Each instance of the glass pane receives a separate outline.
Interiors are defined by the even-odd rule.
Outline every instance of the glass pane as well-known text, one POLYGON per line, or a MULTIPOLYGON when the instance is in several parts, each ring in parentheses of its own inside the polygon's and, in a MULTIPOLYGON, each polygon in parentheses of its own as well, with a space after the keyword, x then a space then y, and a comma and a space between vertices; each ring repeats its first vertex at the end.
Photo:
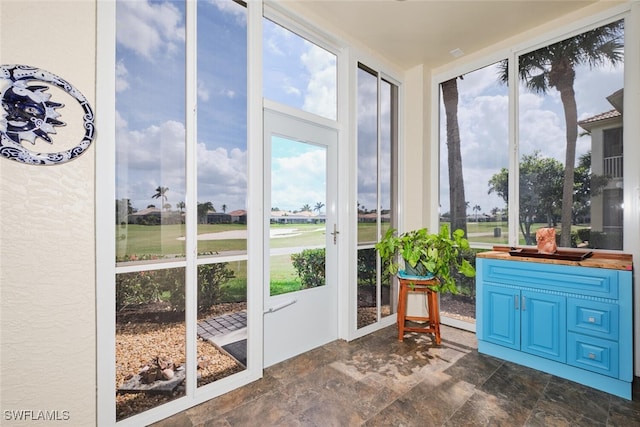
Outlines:
POLYGON ((247 313, 246 309, 247 277, 246 261, 234 261, 200 265, 198 269, 198 330, 197 352, 198 386, 202 386, 244 370, 247 365, 247 313))
POLYGON ((380 161, 380 203, 379 210, 380 234, 384 235, 388 229, 392 227, 393 206, 392 199, 392 194, 394 179, 393 161, 394 157, 393 152, 393 148, 396 144, 397 128, 397 87, 386 81, 382 80, 380 94, 381 92, 380 103, 381 108, 380 115, 380 153, 379 157, 380 161))
POLYGON ((607 249, 622 249, 622 225, 618 220, 623 210, 621 194, 623 183, 621 163, 622 155, 622 111, 624 62, 623 41, 624 26, 621 20, 541 48, 519 58, 520 91, 519 106, 520 128, 520 244, 536 245, 536 230, 543 227, 555 228, 557 247, 595 247, 607 249))
MULTIPOLYGON (((378 292, 376 262, 378 254, 374 248, 367 249, 358 249, 358 328, 359 328, 378 322, 378 292)), ((385 272, 382 282, 380 298, 380 314, 382 317, 391 315, 391 277, 388 272, 385 272)))
POLYGON ((198 145, 197 149, 198 183, 198 254, 210 257, 241 253, 246 254, 247 224, 246 200, 247 196, 247 49, 246 7, 232 1, 198 2, 198 55, 197 60, 198 84, 198 145))
POLYGON ((272 158, 271 165, 271 183, 270 260, 270 295, 272 296, 325 285, 326 210, 326 148, 307 143, 274 136, 271 141, 272 158))
POLYGON ((199 265, 197 277, 198 325, 197 361, 198 365, 198 386, 202 386, 244 370, 247 364, 247 263, 246 259, 247 239, 247 80, 247 39, 246 8, 242 4, 227 0, 197 2, 198 34, 197 68, 198 110, 197 180, 198 198, 197 209, 198 257, 209 263, 199 265), (235 261, 220 262, 221 256, 235 261))
POLYGON ((159 2, 119 1, 117 7, 116 80, 116 208, 116 258, 118 262, 181 257, 185 254, 183 217, 180 202, 184 200, 185 186, 185 91, 183 83, 185 79, 185 39, 184 2, 159 2))
POLYGON ((362 64, 358 65, 358 141, 357 150, 358 172, 357 203, 358 223, 357 236, 358 240, 357 323, 358 328, 372 324, 395 312, 395 302, 397 298, 391 277, 379 266, 377 253, 373 246, 386 231, 395 226, 395 199, 396 175, 395 164, 398 136, 398 86, 378 77, 378 73, 362 64))
MULTIPOLYGON (((508 88, 498 80, 500 64, 493 64, 441 84, 440 131, 440 224, 449 226, 450 230, 463 229, 472 246, 489 248, 496 244, 506 244, 508 240, 507 206, 508 181, 501 182, 502 187, 498 187, 494 182, 498 176, 505 179, 508 175, 508 88)), ((456 284, 460 294, 441 294, 441 315, 471 323, 475 323, 475 280, 456 274, 456 284)), ((465 251, 464 257, 475 266, 475 250, 465 251)))
POLYGON ((358 228, 357 235, 359 245, 366 244, 374 244, 378 238, 377 232, 378 180, 378 85, 377 76, 362 68, 358 68, 358 136, 357 151, 358 171, 357 198, 358 228))
POLYGON ((440 139, 440 223, 449 225, 450 230, 463 229, 470 243, 488 246, 508 243, 507 209, 508 181, 501 188, 494 183, 496 176, 506 177, 508 172, 508 89, 498 80, 499 64, 494 64, 441 84, 440 139))
MULTIPOLYGON (((395 171, 394 165, 395 153, 394 149, 397 145, 397 111, 398 101, 397 86, 381 79, 380 98, 380 152, 379 156, 380 166, 380 204, 378 214, 378 220, 380 227, 380 235, 384 236, 388 229, 392 228, 395 217, 394 205, 395 171)), ((390 302, 397 299, 395 294, 392 290, 390 277, 384 276, 381 281, 380 296, 380 314, 382 318, 394 313, 390 302)))
POLYGON ((185 372, 185 346, 186 340, 185 317, 185 272, 184 268, 177 268, 119 274, 116 277, 116 419, 120 420, 157 406, 184 395, 186 387, 185 372))
POLYGON ((264 97, 271 100, 334 120, 337 120, 337 56, 267 19, 263 19, 263 63, 264 97))

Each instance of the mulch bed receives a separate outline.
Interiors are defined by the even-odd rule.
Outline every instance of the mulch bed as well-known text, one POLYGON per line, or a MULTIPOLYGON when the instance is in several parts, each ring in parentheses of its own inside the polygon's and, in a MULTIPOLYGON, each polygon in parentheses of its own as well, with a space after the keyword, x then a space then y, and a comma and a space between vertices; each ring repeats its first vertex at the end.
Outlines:
MULTIPOLYGON (((172 311, 166 304, 156 303, 125 309, 116 315, 116 387, 120 388, 124 383, 159 356, 170 359, 177 366, 185 365, 185 334, 184 313, 172 311)), ((199 338, 197 344, 198 376, 198 386, 202 386, 246 369, 242 365, 212 344, 199 338)), ((185 391, 184 385, 180 385, 171 394, 131 393, 116 393, 116 419, 120 420, 157 406, 184 395, 185 391)), ((204 317, 215 316, 247 309, 245 303, 215 305, 204 317)))

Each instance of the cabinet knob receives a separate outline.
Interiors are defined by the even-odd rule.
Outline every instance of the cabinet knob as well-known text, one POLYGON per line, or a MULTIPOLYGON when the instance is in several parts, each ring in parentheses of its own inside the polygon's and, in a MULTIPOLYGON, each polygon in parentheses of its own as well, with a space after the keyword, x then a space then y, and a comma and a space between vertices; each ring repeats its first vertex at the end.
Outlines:
POLYGON ((596 357, 594 353, 589 353, 588 356, 589 359, 595 359, 596 357))
POLYGON ((591 323, 595 323, 595 318, 593 317, 588 317, 588 322, 591 323))

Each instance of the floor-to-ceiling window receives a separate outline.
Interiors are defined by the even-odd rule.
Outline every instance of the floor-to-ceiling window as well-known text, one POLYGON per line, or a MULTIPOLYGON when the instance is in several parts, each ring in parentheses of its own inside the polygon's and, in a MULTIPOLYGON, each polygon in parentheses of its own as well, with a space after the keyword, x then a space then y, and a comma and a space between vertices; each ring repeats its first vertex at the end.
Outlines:
POLYGON ((357 329, 377 323, 383 318, 394 313, 396 299, 391 277, 382 266, 374 246, 390 227, 397 227, 396 196, 396 159, 398 143, 398 85, 381 75, 381 73, 363 64, 359 64, 357 75, 357 138, 357 256, 357 329))
POLYGON ((536 245, 536 230, 542 227, 551 227, 556 230, 558 247, 577 247, 607 249, 622 249, 623 230, 619 221, 612 228, 600 218, 608 218, 611 205, 622 214, 622 197, 612 199, 610 189, 622 189, 622 171, 604 170, 605 162, 613 163, 615 158, 621 159, 623 110, 621 101, 624 83, 624 20, 603 25, 518 56, 519 176, 519 244, 536 245), (605 138, 610 131, 604 130, 605 139, 593 134, 603 133, 603 128, 612 126, 612 121, 617 121, 618 139, 605 138), (608 196, 603 199, 610 205, 602 204, 602 193, 608 196))
MULTIPOLYGON (((439 225, 448 225, 451 232, 462 228, 473 249, 463 252, 463 256, 474 265, 477 251, 508 242, 508 218, 507 203, 500 193, 491 190, 491 178, 501 173, 506 174, 509 166, 508 149, 508 89, 499 79, 500 63, 495 63, 440 83, 440 204, 439 225)), ((475 323, 475 279, 456 274, 458 294, 442 294, 440 304, 442 316, 471 323, 475 323)))
MULTIPOLYGON (((475 251, 490 249, 492 245, 536 245, 536 231, 541 228, 555 229, 557 247, 592 249, 623 249, 623 141, 624 19, 602 24, 570 36, 553 40, 544 47, 522 52, 484 68, 441 80, 440 145, 440 222, 464 229, 475 251)), ((469 298, 466 305, 459 301, 467 294, 474 297, 475 289, 462 277, 458 283, 460 296, 441 295, 443 314, 473 324, 475 320, 474 298, 469 298)), ((473 260, 474 252, 467 254, 473 260)))
POLYGON ((247 356, 247 192, 247 9, 244 3, 225 0, 191 3, 184 1, 155 2, 121 0, 116 3, 115 188, 116 251, 115 256, 115 420, 127 419, 185 396, 206 385, 245 370, 248 365, 247 356), (189 29, 197 25, 197 31, 189 38, 189 29))

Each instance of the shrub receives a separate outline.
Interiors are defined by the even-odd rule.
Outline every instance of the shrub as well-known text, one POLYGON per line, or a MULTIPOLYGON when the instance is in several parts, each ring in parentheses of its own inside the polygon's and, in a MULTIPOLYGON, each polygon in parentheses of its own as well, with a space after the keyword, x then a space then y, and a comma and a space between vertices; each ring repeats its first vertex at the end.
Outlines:
POLYGON ((154 276, 153 272, 145 271, 143 272, 123 273, 116 275, 116 310, 120 310, 130 305, 135 305, 145 303, 158 301, 161 293, 158 283, 154 276))
POLYGON ((590 241, 590 236, 591 230, 588 228, 581 228, 581 229, 576 230, 578 239, 582 242, 585 242, 590 241))
MULTIPOLYGON (((116 309, 120 310, 129 305, 149 303, 164 300, 168 302, 175 311, 185 311, 185 268, 172 268, 169 269, 118 274, 116 278, 116 309)), ((229 280, 235 277, 234 272, 228 268, 228 263, 204 264, 198 267, 198 313, 204 312, 221 300, 221 287, 229 280)))
POLYGON ((222 294, 222 286, 231 279, 235 278, 234 272, 228 268, 228 263, 218 263, 214 264, 207 264, 198 266, 198 308, 199 312, 203 312, 207 310, 213 305, 220 302, 222 294))
POLYGON ((303 289, 316 287, 325 285, 325 249, 305 249, 300 253, 291 255, 291 259, 299 277, 300 277, 303 289))
POLYGON ((376 253, 375 249, 363 249, 357 251, 357 257, 358 285, 376 286, 376 253))
MULTIPOLYGON (((578 238, 578 234, 576 231, 572 230, 570 234, 570 247, 575 248, 577 247, 578 238)), ((561 235, 559 232, 557 235, 556 233, 556 243, 558 247, 560 247, 561 235)))
MULTIPOLYGON (((476 293, 476 286, 475 277, 468 277, 461 273, 456 271, 452 271, 452 275, 456 283, 457 288, 460 294, 471 297, 475 297, 476 293)), ((461 259, 465 259, 475 270, 476 262, 476 258, 477 250, 471 249, 463 249, 460 252, 461 259)))

